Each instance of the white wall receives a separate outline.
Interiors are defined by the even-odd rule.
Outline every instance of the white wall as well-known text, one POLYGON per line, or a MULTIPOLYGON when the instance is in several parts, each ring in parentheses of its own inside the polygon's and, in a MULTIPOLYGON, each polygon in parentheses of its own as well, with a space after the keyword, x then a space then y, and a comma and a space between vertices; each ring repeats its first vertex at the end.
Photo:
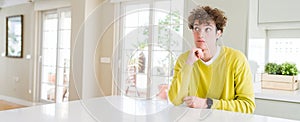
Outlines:
POLYGON ((74 48, 72 56, 72 69, 73 75, 71 79, 70 100, 80 99, 78 98, 84 99, 94 97, 107 95, 111 95, 112 88, 111 69, 110 64, 100 64, 99 62, 100 56, 111 57, 113 48, 112 46, 113 40, 113 31, 111 30, 107 34, 108 30, 107 27, 113 22, 114 12, 114 8, 113 4, 99 0, 93 0, 85 1, 72 1, 72 45, 74 48), (99 40, 104 36, 103 40, 99 40), (75 93, 78 92, 78 97, 75 93))
POLYGON ((82 94, 82 83, 83 85, 82 79, 83 63, 82 65, 83 59, 83 41, 76 41, 79 40, 83 40, 84 37, 83 34, 84 31, 81 29, 83 25, 81 24, 84 22, 85 18, 84 13, 85 15, 85 2, 84 0, 80 0, 78 1, 71 1, 72 7, 72 20, 71 29, 72 27, 71 36, 71 54, 70 73, 70 85, 69 92, 70 90, 69 99, 71 100, 75 100, 81 98, 82 94))
POLYGON ((43 10, 47 10, 60 8, 68 6, 71 6, 71 4, 70 0, 42 0, 38 1, 35 1, 34 4, 34 10, 38 11, 43 10))
POLYGON ((250 0, 249 9, 249 29, 248 27, 249 31, 248 30, 249 34, 249 39, 258 39, 265 38, 265 33, 264 29, 259 27, 258 24, 258 0, 250 0))
POLYGON ((2 8, 0 11, 0 53, 5 55, 6 44, 5 39, 6 41, 6 26, 5 21, 7 16, 18 15, 22 14, 24 16, 23 31, 23 58, 9 58, 4 56, 0 56, 0 93, 1 95, 13 97, 26 100, 32 101, 33 95, 29 91, 33 91, 33 75, 34 77, 33 70, 34 70, 32 57, 34 59, 34 32, 35 14, 33 10, 33 4, 27 3, 29 4, 22 4, 15 6, 2 8), (26 59, 26 55, 31 55, 31 58, 31 59, 26 59))

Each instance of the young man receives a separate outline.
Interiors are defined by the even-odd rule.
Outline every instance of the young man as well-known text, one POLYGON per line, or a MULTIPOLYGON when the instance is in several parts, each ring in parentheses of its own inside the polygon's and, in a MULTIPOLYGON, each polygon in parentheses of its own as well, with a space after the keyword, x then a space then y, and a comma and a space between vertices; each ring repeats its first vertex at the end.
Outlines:
POLYGON ((252 75, 246 57, 241 52, 231 48, 217 45, 217 41, 222 35, 227 19, 224 15, 224 12, 216 8, 213 9, 208 6, 199 6, 193 10, 188 18, 189 24, 189 28, 192 30, 194 37, 195 48, 180 55, 176 63, 174 70, 174 76, 168 94, 170 101, 175 105, 179 105, 183 103, 192 108, 209 108, 246 113, 253 113, 255 108, 254 95, 252 81, 252 75))

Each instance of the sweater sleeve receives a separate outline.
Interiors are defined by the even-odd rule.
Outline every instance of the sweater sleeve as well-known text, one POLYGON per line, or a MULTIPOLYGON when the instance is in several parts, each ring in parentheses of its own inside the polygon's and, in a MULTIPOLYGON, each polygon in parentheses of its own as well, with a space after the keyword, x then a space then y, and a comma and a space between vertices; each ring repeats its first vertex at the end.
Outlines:
POLYGON ((219 100, 213 99, 213 103, 214 103, 212 107, 213 108, 224 110, 239 112, 246 113, 253 113, 255 109, 255 102, 253 88, 252 80, 252 76, 249 65, 246 59, 246 57, 242 56, 237 60, 236 59, 235 64, 233 64, 233 68, 231 70, 235 71, 234 72, 234 89, 235 93, 234 98, 233 100, 227 100, 221 99, 219 100))
POLYGON ((186 96, 188 96, 188 89, 189 83, 191 79, 190 79, 191 77, 190 76, 193 69, 193 66, 189 65, 185 63, 185 58, 181 56, 182 57, 179 57, 174 68, 174 74, 171 85, 168 92, 168 96, 170 101, 175 105, 179 105, 183 103, 183 98, 186 96))

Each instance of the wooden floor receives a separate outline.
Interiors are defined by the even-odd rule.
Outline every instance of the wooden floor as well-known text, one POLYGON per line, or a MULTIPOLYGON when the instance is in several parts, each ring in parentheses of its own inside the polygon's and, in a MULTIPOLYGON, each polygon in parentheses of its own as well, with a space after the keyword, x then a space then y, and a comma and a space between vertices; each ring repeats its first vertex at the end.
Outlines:
POLYGON ((2 100, 0 100, 0 111, 6 110, 19 108, 26 107, 26 106, 21 105, 6 101, 2 100))

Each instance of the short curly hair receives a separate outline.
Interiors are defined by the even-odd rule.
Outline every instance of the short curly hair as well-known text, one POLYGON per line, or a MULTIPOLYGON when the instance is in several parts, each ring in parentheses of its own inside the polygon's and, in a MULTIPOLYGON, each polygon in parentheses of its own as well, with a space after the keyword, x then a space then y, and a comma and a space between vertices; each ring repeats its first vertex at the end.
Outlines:
POLYGON ((194 24, 195 20, 199 20, 199 23, 208 23, 210 21, 214 21, 216 25, 217 30, 221 30, 222 33, 227 22, 227 18, 224 14, 224 12, 216 8, 212 9, 211 7, 207 6, 197 6, 196 8, 191 11, 189 16, 188 19, 188 25, 190 29, 193 29, 194 24))

